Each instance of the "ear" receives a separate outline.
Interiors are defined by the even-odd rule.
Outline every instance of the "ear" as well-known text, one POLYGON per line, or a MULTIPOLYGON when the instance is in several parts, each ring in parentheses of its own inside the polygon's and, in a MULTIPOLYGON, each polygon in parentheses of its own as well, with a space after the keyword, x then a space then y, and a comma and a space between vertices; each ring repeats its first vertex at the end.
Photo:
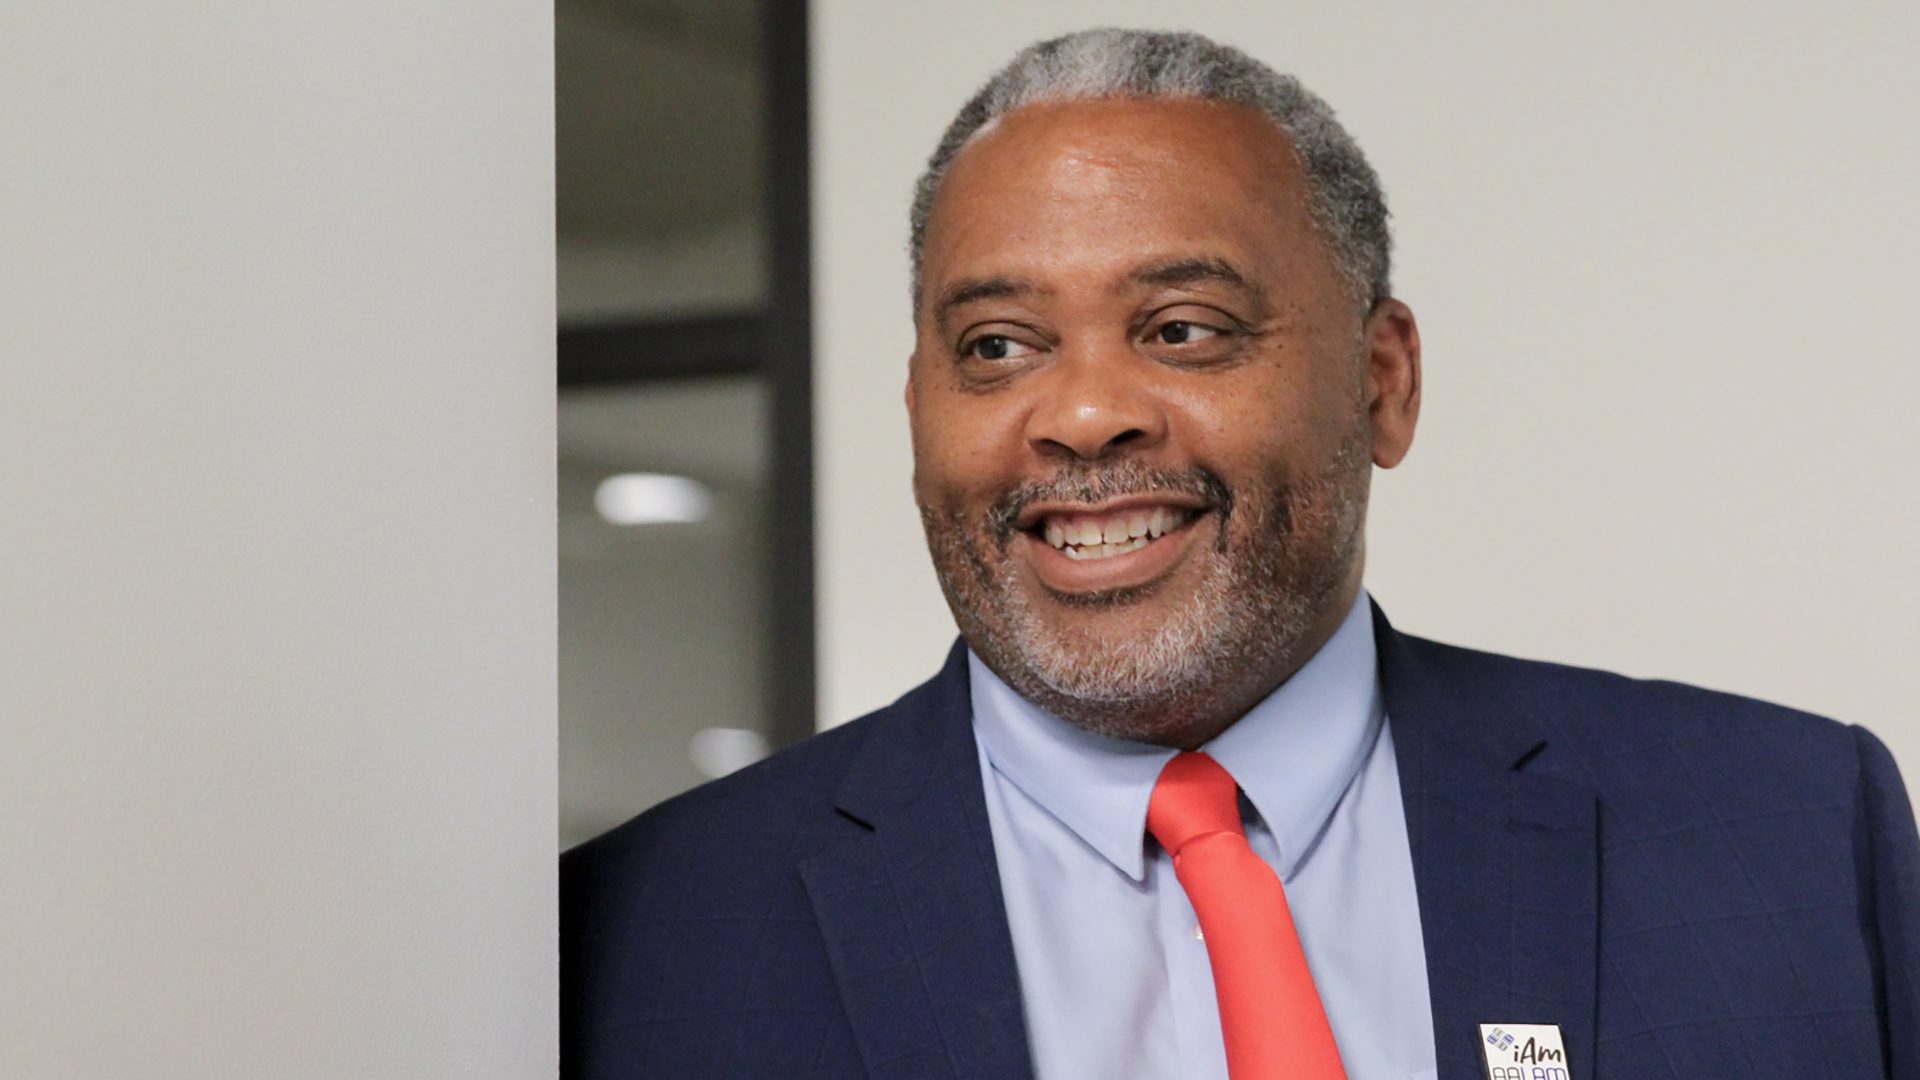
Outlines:
POLYGON ((1404 459, 1412 443, 1420 409, 1422 384, 1421 347, 1418 329, 1411 309, 1401 301, 1389 298, 1380 302, 1370 314, 1362 332, 1367 348, 1366 390, 1373 441, 1373 462, 1382 468, 1393 468, 1404 459))

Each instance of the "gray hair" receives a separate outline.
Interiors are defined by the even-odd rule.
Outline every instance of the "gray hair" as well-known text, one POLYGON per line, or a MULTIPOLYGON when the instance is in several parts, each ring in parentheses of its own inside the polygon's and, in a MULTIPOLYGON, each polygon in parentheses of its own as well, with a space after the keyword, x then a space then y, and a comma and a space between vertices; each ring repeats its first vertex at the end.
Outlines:
POLYGON ((926 228, 937 188, 959 150, 986 124, 1029 103, 1115 97, 1169 97, 1224 101, 1258 108, 1275 121, 1301 161, 1308 190, 1308 211, 1329 245, 1336 267, 1353 291, 1371 307, 1391 294, 1388 212, 1378 178, 1355 141, 1338 122, 1331 108, 1297 81, 1238 50, 1193 33, 1098 28, 1041 41, 1022 50, 966 103, 950 124, 916 184, 910 216, 913 292, 918 304, 926 228))

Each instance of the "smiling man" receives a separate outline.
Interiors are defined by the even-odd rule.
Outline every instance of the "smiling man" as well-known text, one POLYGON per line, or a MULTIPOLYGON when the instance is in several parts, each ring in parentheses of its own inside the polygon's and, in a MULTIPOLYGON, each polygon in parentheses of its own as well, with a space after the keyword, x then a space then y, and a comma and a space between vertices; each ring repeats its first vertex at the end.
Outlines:
POLYGON ((1422 358, 1413 313, 1391 295, 1386 208, 1372 169, 1322 101, 1243 54, 1195 36, 1097 30, 1038 44, 1019 54, 959 113, 928 165, 913 210, 915 348, 907 382, 918 500, 936 570, 963 637, 943 673, 892 706, 674 801, 567 855, 562 873, 563 1071, 574 1077, 1172 1077, 1249 1080, 1920 1076, 1920 837, 1891 758, 1867 732, 1727 695, 1454 649, 1397 633, 1362 592, 1369 475, 1408 454, 1419 412, 1422 358))
MULTIPOLYGON (((1200 98, 1041 98, 979 129, 930 174, 919 237, 918 338, 907 395, 916 451, 916 490, 939 575, 965 639, 993 671, 1051 714, 1099 733, 1193 749, 1218 734, 1298 669, 1332 634, 1359 595, 1369 467, 1397 465, 1411 443, 1419 398, 1419 343, 1410 311, 1385 295, 1384 205, 1372 189, 1352 212, 1371 218, 1379 249, 1340 257, 1317 224, 1311 190, 1287 138, 1271 117, 1243 104, 1200 98)), ((1349 142, 1350 168, 1361 177, 1366 165, 1349 142)))

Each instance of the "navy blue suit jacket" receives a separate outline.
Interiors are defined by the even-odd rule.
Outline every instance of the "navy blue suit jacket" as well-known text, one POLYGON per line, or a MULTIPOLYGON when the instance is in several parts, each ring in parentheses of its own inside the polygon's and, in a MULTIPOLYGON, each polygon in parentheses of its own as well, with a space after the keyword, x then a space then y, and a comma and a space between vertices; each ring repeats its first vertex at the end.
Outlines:
MULTIPOLYGON (((1864 730, 1729 695, 1462 650, 1398 634, 1376 613, 1382 680, 1395 743, 1420 903, 1441 1080, 1483 1079, 1477 1027, 1481 1022, 1559 1023, 1573 1080, 1920 1077, 1920 838, 1894 762, 1864 730)), ((1016 967, 998 883, 972 729, 965 657, 958 647, 941 674, 889 707, 671 801, 564 856, 561 875, 562 1067, 567 1078, 1010 1080, 1032 1076, 1016 967)))

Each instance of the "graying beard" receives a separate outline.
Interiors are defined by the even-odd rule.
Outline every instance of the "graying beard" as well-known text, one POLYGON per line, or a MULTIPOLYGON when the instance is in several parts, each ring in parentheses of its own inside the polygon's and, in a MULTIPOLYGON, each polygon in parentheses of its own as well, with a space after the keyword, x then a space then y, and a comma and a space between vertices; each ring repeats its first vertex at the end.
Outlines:
POLYGON ((1258 588, 1236 571, 1210 581, 1192 603, 1176 610, 1170 623, 1119 647, 1080 648, 1048 630, 1009 581, 994 593, 1005 602, 1001 613, 1008 632, 1004 635, 989 633, 996 671, 1024 696, 1055 715, 1088 730, 1110 736, 1138 738, 1183 725, 1208 709, 1248 652, 1265 656, 1306 633, 1312 607, 1307 598, 1288 591, 1258 588), (1261 598, 1282 601, 1278 605, 1258 603, 1261 598))
MULTIPOLYGON (((1195 602, 1176 611, 1172 623, 1116 648, 1110 644, 1088 651, 1048 631, 1016 585, 1010 563, 997 575, 961 519, 941 520, 924 503, 921 508, 940 581, 964 636, 994 671, 1024 697, 1066 721, 1103 735, 1141 739, 1180 727, 1224 705, 1221 696, 1240 692, 1244 680, 1233 677, 1259 658, 1280 658, 1309 632, 1315 616, 1330 600, 1359 551, 1364 496, 1353 472, 1367 466, 1355 433, 1322 474, 1298 487, 1279 487, 1249 526, 1252 557, 1229 563, 1226 575, 1208 581, 1195 602), (1339 548, 1321 566, 1300 565, 1296 540, 1298 508, 1314 506, 1331 517, 1339 548), (1288 564, 1307 573, 1303 580, 1286 580, 1288 564)), ((1094 503, 1124 492, 1190 490, 1197 480, 1220 511, 1219 549, 1225 552, 1234 499, 1219 478, 1157 474, 1134 465, 1024 486, 998 501, 988 516, 988 534, 1004 557, 1020 512, 1036 498, 1068 498, 1094 503)), ((1089 601, 1117 605, 1139 596, 1138 590, 1124 590, 1089 601)))

